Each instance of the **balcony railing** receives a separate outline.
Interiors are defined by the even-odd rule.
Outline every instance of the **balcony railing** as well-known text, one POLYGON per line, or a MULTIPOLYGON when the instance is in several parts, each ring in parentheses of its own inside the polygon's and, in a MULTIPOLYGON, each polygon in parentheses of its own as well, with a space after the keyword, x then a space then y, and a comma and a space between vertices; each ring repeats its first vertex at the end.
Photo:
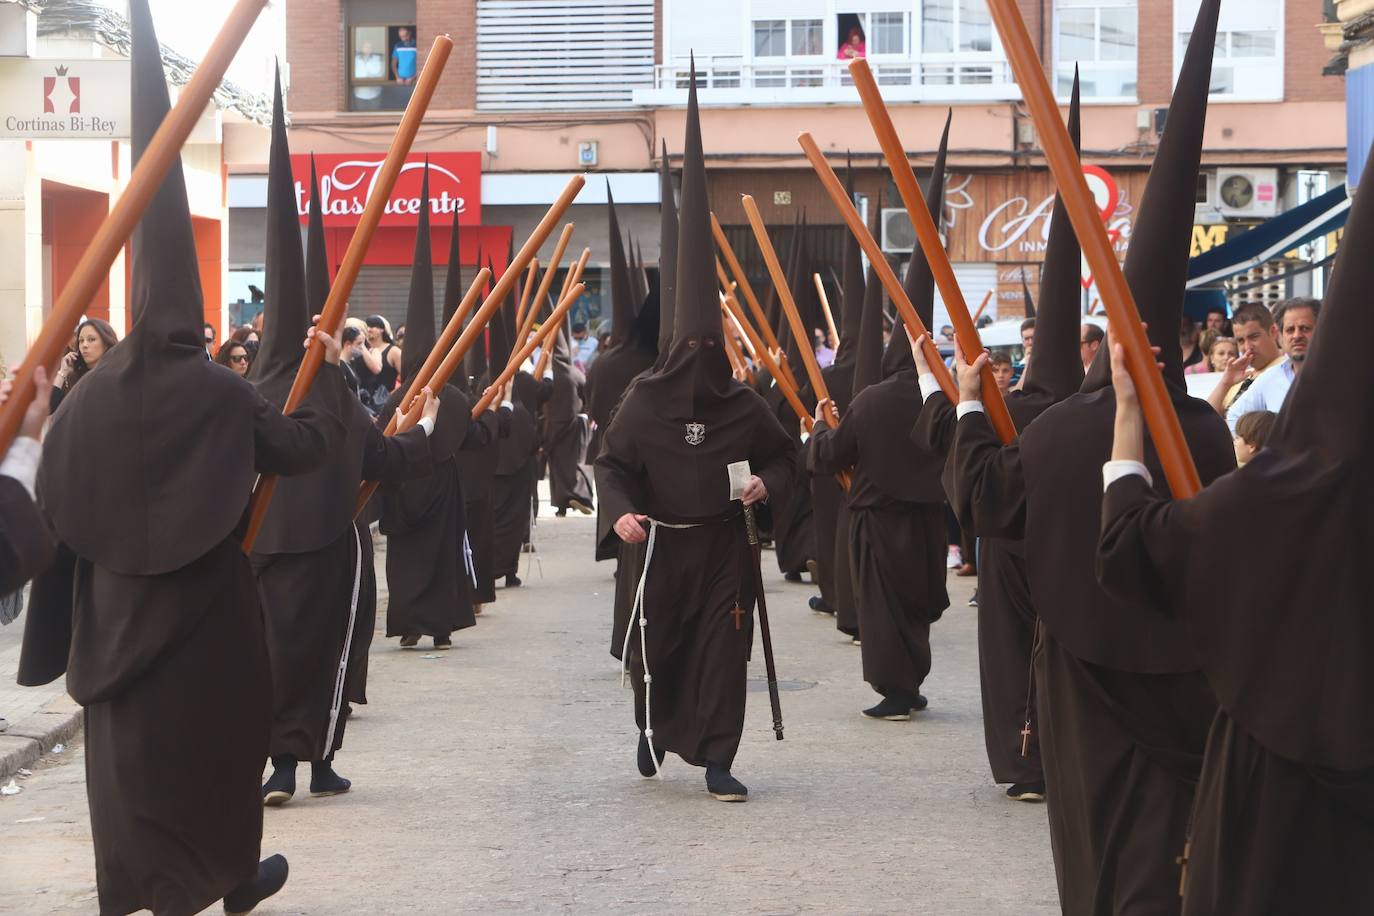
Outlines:
MULTIPOLYGON (((857 102, 846 62, 787 59, 746 62, 739 56, 697 57, 696 64, 699 94, 704 104, 771 104, 794 105, 857 102)), ((926 55, 920 58, 872 57, 869 62, 878 83, 890 101, 982 101, 1020 98, 1006 60, 982 55, 926 55)), ((657 105, 685 104, 690 68, 688 57, 655 67, 654 89, 635 90, 636 104, 657 105)))

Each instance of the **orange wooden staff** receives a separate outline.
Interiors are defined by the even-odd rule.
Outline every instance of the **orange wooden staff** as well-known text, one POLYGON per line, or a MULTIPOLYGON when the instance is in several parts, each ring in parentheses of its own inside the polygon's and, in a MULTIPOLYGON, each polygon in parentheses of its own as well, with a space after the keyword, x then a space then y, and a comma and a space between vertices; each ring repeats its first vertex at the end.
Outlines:
POLYGON ((539 267, 538 257, 531 260, 529 269, 515 315, 515 325, 518 329, 523 322, 523 317, 533 291, 539 267))
POLYGON ((823 282, 819 273, 813 273, 813 280, 827 325, 829 336, 829 341, 832 348, 838 349, 840 338, 823 282))
POLYGON ((830 402, 826 413, 829 424, 833 427, 838 426, 839 418, 816 359, 810 335, 801 318, 761 216, 753 196, 742 194, 742 203, 798 348, 812 389, 818 400, 830 402))
POLYGON ((1094 198, 1083 177, 1082 168, 1039 59, 1014 0, 989 0, 990 10, 1033 122, 1062 200, 1107 309, 1114 339, 1123 345, 1128 370, 1137 390, 1142 410, 1174 497, 1183 500, 1196 494, 1202 485, 1133 297, 1114 252, 1094 198))
MULTIPOLYGON (((417 81, 386 158, 375 175, 366 206, 353 235, 322 310, 317 327, 335 335, 344 317, 348 300, 368 249, 438 83, 453 46, 453 41, 444 34, 436 37, 417 81)), ((299 368, 283 407, 283 414, 295 411, 308 393, 323 362, 324 350, 322 342, 312 339, 299 368)), ((250 502, 250 517, 243 543, 244 552, 250 552, 265 518, 278 479, 273 475, 262 475, 259 479, 250 502)))
POLYGON ((532 302, 520 325, 516 340, 523 340, 528 338, 531 329, 548 296, 549 291, 573 232, 575 223, 569 222, 564 228, 555 247, 553 257, 547 268, 532 302))
POLYGON ((0 456, 7 451, 17 434, 26 411, 35 396, 33 372, 40 365, 52 373, 90 301, 107 278, 115 257, 120 253, 204 111, 233 58, 267 0, 240 0, 230 13, 215 40, 134 167, 128 185, 90 241, 13 378, 13 390, 0 411, 0 456))
POLYGON ((738 326, 744 330, 752 345, 756 355, 768 371, 809 434, 814 426, 814 419, 801 402, 795 388, 789 383, 764 342, 745 317, 738 300, 728 291, 725 297, 726 305, 738 326))
POLYGON ((984 312, 988 305, 991 301, 995 290, 990 289, 984 296, 980 305, 973 317, 974 322, 976 327, 977 322, 984 312))
POLYGON ((734 339, 733 332, 723 304, 724 298, 722 293, 722 312, 721 316, 724 347, 732 372, 739 381, 746 381, 745 365, 742 356, 734 339))
MULTIPOLYGON (((590 256, 590 249, 585 247, 582 255, 565 277, 560 297, 560 301, 567 298, 568 293, 580 280, 590 256)), ((534 379, 541 379, 548 369, 554 347, 552 339, 550 337, 550 345, 543 348, 534 373, 534 379)))
POLYGON ((505 367, 499 375, 487 388, 472 410, 471 417, 475 419, 488 409, 505 386, 538 346, 544 343, 561 324, 573 304, 585 290, 585 285, 579 282, 574 285, 568 295, 564 296, 551 315, 540 328, 536 335, 512 353, 505 367))
MULTIPOLYGON (((737 285, 758 325, 758 329, 772 351, 781 353, 782 349, 774 331, 748 280, 746 275, 716 216, 712 212, 711 219, 713 234, 720 252, 729 267, 737 285)), ((780 366, 795 389, 800 387, 789 366, 785 361, 781 361, 780 366)))
MULTIPOLYGON (((767 336, 761 339, 764 349, 777 354, 776 362, 784 378, 794 390, 800 388, 787 362, 779 344, 760 307, 754 311, 755 316, 767 330, 762 332, 767 336), (769 339, 772 343, 770 350, 769 339)), ((718 256, 716 266, 718 279, 723 289, 729 294, 740 291, 757 305, 757 300, 746 282, 742 283, 732 282, 718 256)), ((737 276, 743 278, 742 269, 737 276)), ((733 258, 732 250, 727 256, 733 258)))
POLYGON ((923 351, 930 368, 942 390, 952 403, 958 403, 959 396, 956 384, 933 342, 930 333, 916 312, 880 247, 869 231, 843 187, 809 133, 804 132, 799 135, 798 141, 827 193, 870 260, 871 265, 913 339, 926 335, 923 351))
MULTIPOLYGON (((849 65, 850 73, 916 233, 920 247, 930 268, 955 330, 957 341, 970 363, 984 348, 928 206, 866 60, 854 58, 849 65)), ((986 362, 981 371, 983 400, 989 421, 1004 444, 1016 437, 1016 429, 990 364, 986 362)))

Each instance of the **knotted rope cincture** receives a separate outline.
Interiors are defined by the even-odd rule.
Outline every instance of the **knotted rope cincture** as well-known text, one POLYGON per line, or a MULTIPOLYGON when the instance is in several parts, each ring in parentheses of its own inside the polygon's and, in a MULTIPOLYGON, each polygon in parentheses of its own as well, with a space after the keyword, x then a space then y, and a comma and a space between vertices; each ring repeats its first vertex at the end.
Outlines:
POLYGON ((330 719, 324 751, 326 760, 332 752, 332 747, 343 700, 344 686, 358 610, 362 572, 361 537, 355 524, 352 529, 355 536, 355 570, 348 625, 333 692, 330 713, 330 719))

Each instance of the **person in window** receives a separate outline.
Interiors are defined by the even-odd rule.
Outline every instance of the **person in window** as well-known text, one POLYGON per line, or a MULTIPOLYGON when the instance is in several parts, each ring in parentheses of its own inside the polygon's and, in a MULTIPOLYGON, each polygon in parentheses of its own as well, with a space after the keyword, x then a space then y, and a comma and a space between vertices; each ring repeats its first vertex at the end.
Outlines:
POLYGON ((840 47, 837 56, 838 60, 849 60, 866 57, 866 45, 863 30, 856 25, 851 27, 845 40, 840 47))
MULTIPOLYGON (((364 41, 355 53, 353 67, 353 78, 358 81, 369 80, 382 80, 386 78, 386 64, 381 54, 377 53, 372 43, 364 41)), ((354 106, 355 110, 374 110, 380 108, 381 102, 382 86, 374 84, 364 84, 353 87, 354 106)))
POLYGON ((117 344, 118 338, 112 326, 101 319, 87 319, 78 326, 75 349, 64 356, 53 379, 49 410, 55 412, 65 396, 87 373, 94 369, 104 355, 117 344))
POLYGON ((251 363, 251 357, 245 344, 232 339, 220 348, 216 356, 215 362, 228 368, 241 377, 246 377, 251 363))
POLYGON ((391 55, 391 73, 394 81, 403 85, 413 84, 417 73, 417 53, 413 32, 410 27, 401 27, 397 30, 398 38, 392 48, 391 55))

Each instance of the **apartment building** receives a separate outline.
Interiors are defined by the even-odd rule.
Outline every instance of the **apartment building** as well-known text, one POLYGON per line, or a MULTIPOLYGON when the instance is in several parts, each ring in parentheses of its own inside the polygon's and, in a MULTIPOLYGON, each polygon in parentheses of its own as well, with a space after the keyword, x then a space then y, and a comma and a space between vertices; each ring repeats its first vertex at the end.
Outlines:
MULTIPOLYGON (((838 165, 852 154, 862 208, 883 197, 882 244, 897 261, 908 257, 913 237, 845 68, 845 53, 868 57, 914 164, 928 168, 947 110, 954 113, 942 230, 969 300, 993 292, 993 313, 1019 315, 1023 275, 1035 292, 1053 187, 983 0, 291 0, 286 13, 293 150, 327 156, 331 166, 384 152, 411 89, 400 72, 442 32, 453 36, 455 49, 416 146, 416 162, 430 154, 431 178, 462 198, 462 259, 502 264, 509 240, 521 241, 570 173, 595 173, 574 209, 578 246, 591 246, 594 267, 607 264, 603 198, 609 180, 624 228, 642 247, 648 264, 657 260, 657 163, 663 141, 674 165, 680 154, 688 61, 695 55, 713 205, 752 272, 763 277, 738 200, 751 192, 784 243, 800 213, 822 274, 837 271, 843 229, 796 145, 797 132, 808 129, 838 165)), ((1267 219, 1340 188, 1346 164, 1346 92, 1341 78, 1324 77, 1323 9, 1303 0, 1247 0, 1223 4, 1193 248, 1201 254, 1267 219)), ((1199 0, 1021 0, 1020 6, 1048 73, 1066 102, 1075 65, 1083 76, 1084 163, 1094 168, 1120 251, 1129 248, 1130 227, 1199 0)), ((1326 259, 1339 238, 1335 230, 1231 280, 1233 301, 1320 290, 1322 272, 1300 268, 1326 259)), ((363 309, 400 313, 414 225, 398 219, 380 238, 358 289, 363 309)), ((253 207, 231 212, 234 267, 253 271, 253 207)), ((258 176, 240 175, 238 201, 259 200, 258 176)), ((584 312, 599 312, 602 283, 594 270, 584 312)), ((351 228, 340 218, 330 250, 340 259, 351 228)), ((435 251, 447 250, 447 225, 435 227, 435 251)))

